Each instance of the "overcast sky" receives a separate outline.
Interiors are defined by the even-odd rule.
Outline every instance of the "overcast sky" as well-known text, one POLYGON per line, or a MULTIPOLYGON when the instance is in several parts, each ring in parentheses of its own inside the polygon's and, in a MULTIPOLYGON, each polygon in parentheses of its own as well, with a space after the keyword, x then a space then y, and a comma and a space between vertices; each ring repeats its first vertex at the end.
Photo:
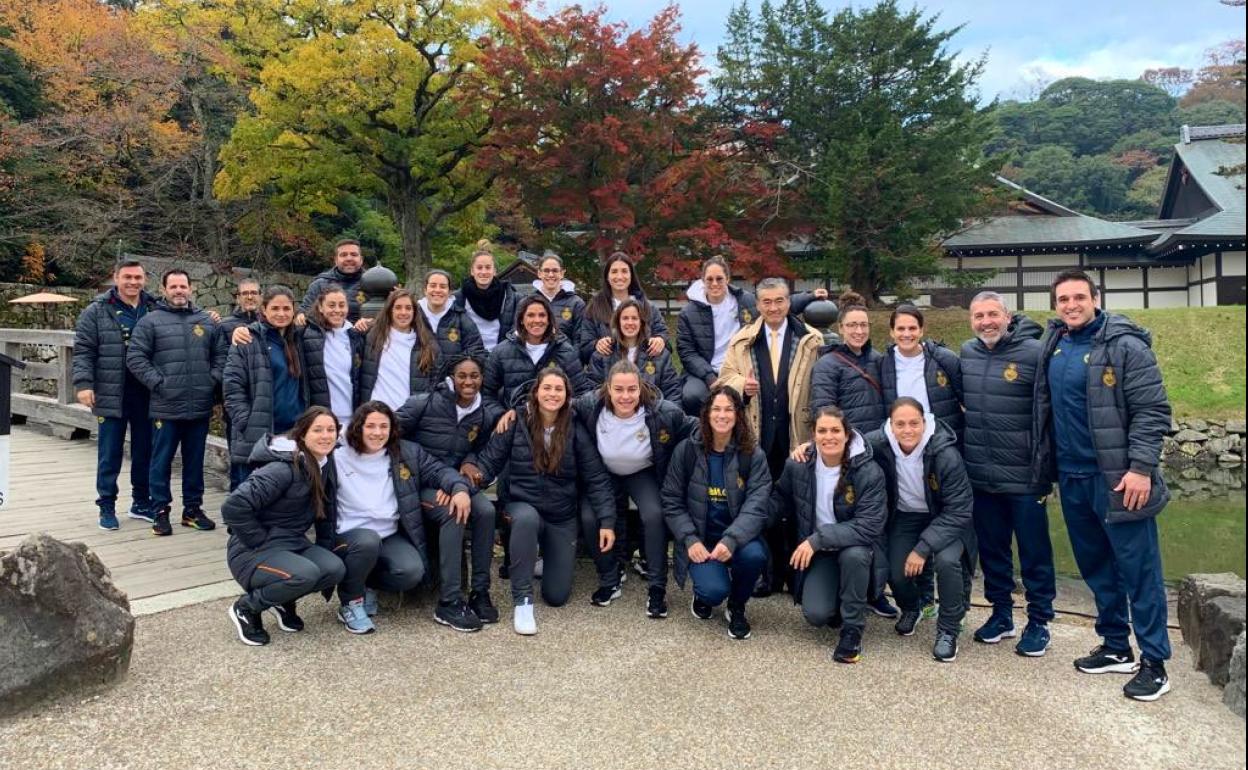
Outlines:
MULTIPOLYGON (((1205 50, 1227 40, 1244 37, 1245 9, 1227 7, 1215 0, 1012 0, 934 0, 918 5, 930 14, 940 13, 940 27, 965 26, 953 40, 952 48, 970 59, 987 50, 988 62, 981 84, 982 98, 1029 98, 1037 75, 1051 81, 1071 74, 1096 78, 1135 78, 1148 68, 1164 66, 1199 67, 1205 50)), ((704 67, 713 68, 715 50, 722 40, 728 9, 738 0, 681 0, 683 39, 697 43, 705 58, 704 67)), ((615 0, 606 3, 609 17, 636 26, 643 25, 668 3, 662 0, 615 0)), ((824 0, 823 7, 832 13, 851 4, 824 0)), ((548 0, 547 7, 556 8, 574 3, 563 0, 548 0)), ((755 10, 762 0, 749 0, 755 10)), ((900 8, 912 7, 903 1, 900 8)))

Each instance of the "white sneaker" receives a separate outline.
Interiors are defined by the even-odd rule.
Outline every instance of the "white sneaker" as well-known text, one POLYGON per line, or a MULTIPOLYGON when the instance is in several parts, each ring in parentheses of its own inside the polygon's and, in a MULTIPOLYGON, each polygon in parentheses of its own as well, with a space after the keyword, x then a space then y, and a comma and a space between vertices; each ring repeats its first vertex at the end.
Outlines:
POLYGON ((534 567, 533 576, 534 579, 538 579, 542 578, 543 572, 543 558, 538 558, 535 563, 534 567))
POLYGON ((513 621, 515 633, 522 635, 535 635, 537 632, 537 628, 532 600, 524 600, 522 604, 517 604, 514 609, 514 617, 513 621))

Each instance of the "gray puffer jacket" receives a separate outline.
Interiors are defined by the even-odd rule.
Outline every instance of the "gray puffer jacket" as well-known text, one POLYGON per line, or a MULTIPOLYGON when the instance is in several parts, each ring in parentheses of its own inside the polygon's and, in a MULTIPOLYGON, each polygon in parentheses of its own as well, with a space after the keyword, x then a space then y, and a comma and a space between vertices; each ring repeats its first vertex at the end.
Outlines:
POLYGON ((814 414, 821 407, 830 405, 839 407, 853 428, 868 431, 878 428, 886 417, 886 410, 880 382, 880 353, 871 349, 869 342, 858 356, 845 344, 832 345, 822 351, 812 370, 811 378, 810 412, 814 414))
MULTIPOLYGON (((274 431, 273 377, 266 336, 268 325, 261 322, 248 327, 252 333, 252 341, 244 345, 233 345, 229 350, 223 374, 224 407, 230 419, 230 461, 242 465, 248 462, 255 443, 274 431)), ((304 330, 295 329, 296 344, 300 354, 300 372, 306 375, 308 369, 301 342, 304 330)), ((308 405, 310 399, 307 376, 301 376, 299 382, 303 403, 308 405)))
POLYGON ((523 386, 533 381, 541 370, 557 366, 568 375, 573 389, 571 396, 583 393, 591 388, 585 377, 575 349, 559 332, 552 338, 542 356, 535 364, 516 331, 511 331, 492 351, 485 365, 482 389, 483 398, 507 409, 515 405, 517 395, 523 393, 523 386))
MULTIPOLYGON (((711 305, 706 302, 704 285, 699 279, 690 286, 686 296, 688 300, 678 315, 676 345, 686 377, 692 377, 702 380, 709 386, 719 376, 710 363, 714 357, 715 343, 713 312, 711 305)), ((758 317, 755 296, 749 292, 731 285, 727 288, 737 304, 737 319, 741 327, 747 326, 758 317)))
MULTIPOLYGON (((80 315, 76 324, 73 351, 73 384, 76 390, 94 390, 95 403, 91 413, 99 417, 121 417, 123 413, 123 401, 127 368, 128 335, 125 329, 115 318, 121 311, 121 301, 112 290, 96 297, 80 315)), ((143 291, 138 302, 149 311, 156 305, 155 298, 143 291)))
MULTIPOLYGON (((1171 424, 1171 409, 1158 364, 1152 350, 1150 333, 1121 315, 1105 313, 1105 322, 1093 338, 1087 361, 1087 398, 1088 418, 1098 464, 1110 491, 1106 522, 1113 523, 1150 518, 1160 513, 1169 500, 1170 494, 1159 469, 1162 442, 1171 424), (1150 476, 1153 489, 1144 507, 1135 511, 1125 510, 1122 493, 1113 491, 1128 470, 1150 476)), ((1052 411, 1047 366, 1040 366, 1036 378, 1033 418, 1033 429, 1036 441, 1034 476, 1039 483, 1057 479, 1052 411)), ((1049 361, 1066 325, 1057 318, 1051 319, 1041 344, 1043 361, 1049 361)))
MULTIPOLYGON (((961 440, 964 428, 964 422, 962 406, 962 378, 961 363, 957 355, 948 349, 929 340, 923 340, 922 345, 925 358, 924 373, 928 402, 933 415, 947 424, 961 440)), ((896 345, 888 345, 880 361, 880 377, 884 404, 886 411, 898 397, 895 351, 896 345)))
POLYGON ((310 283, 303 299, 300 303, 300 311, 305 315, 309 313, 319 298, 322 291, 330 284, 336 284, 342 287, 346 295, 348 306, 348 321, 353 324, 361 318, 361 307, 367 298, 359 286, 360 281, 364 273, 364 269, 350 275, 342 273, 338 268, 334 267, 321 273, 310 283))
POLYGON ((192 420, 210 417, 215 400, 215 390, 222 380, 222 371, 227 351, 226 341, 215 334, 215 325, 206 312, 191 305, 179 309, 171 308, 162 300, 135 325, 125 360, 129 369, 151 392, 150 415, 153 419, 192 420))

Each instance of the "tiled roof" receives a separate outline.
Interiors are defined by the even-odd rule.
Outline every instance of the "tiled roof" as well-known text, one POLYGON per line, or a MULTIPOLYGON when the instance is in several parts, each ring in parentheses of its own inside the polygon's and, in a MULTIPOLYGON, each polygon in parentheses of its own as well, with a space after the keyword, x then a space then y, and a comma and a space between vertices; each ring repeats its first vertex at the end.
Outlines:
POLYGON ((1171 169, 1171 175, 1179 172, 1180 164, 1186 168, 1190 178, 1219 210, 1185 227, 1162 236, 1149 249, 1153 254, 1168 252, 1185 242, 1215 239, 1244 239, 1246 227, 1245 184, 1244 164, 1246 159, 1245 124, 1185 128, 1183 141, 1176 145, 1176 156, 1171 169), (1225 171, 1238 167, 1238 173, 1229 174, 1225 171))

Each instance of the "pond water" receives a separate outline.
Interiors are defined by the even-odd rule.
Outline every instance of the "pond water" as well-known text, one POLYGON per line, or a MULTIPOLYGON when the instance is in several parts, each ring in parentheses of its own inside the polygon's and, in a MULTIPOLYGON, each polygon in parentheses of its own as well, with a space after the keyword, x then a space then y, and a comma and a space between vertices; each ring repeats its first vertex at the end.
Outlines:
MULTIPOLYGON (((1163 466, 1163 474, 1172 493, 1172 500, 1158 519, 1164 573, 1167 581, 1174 584, 1190 573, 1232 572, 1245 577, 1246 548, 1244 466, 1222 467, 1205 465, 1176 466, 1163 466)), ((1058 573, 1077 577, 1078 573, 1062 517, 1057 493, 1049 501, 1050 527, 1058 573)))

